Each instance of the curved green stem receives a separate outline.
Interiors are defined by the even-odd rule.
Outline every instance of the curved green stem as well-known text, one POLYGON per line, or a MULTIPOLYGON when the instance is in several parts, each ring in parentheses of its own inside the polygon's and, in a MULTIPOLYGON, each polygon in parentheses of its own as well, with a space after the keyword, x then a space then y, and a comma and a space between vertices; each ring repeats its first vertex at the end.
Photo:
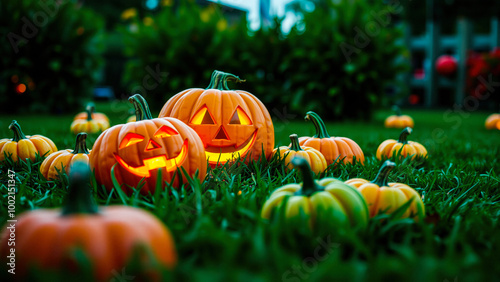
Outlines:
POLYGON ((207 89, 217 89, 222 91, 223 90, 230 90, 227 85, 227 82, 230 81, 240 82, 244 82, 245 80, 240 79, 239 77, 232 74, 219 71, 215 70, 212 74, 210 83, 207 89))
POLYGON ((294 151, 303 151, 303 150, 300 146, 298 136, 297 134, 293 134, 289 136, 291 140, 291 144, 290 149, 294 151))
POLYGON ((136 121, 146 120, 151 119, 153 118, 150 111, 149 107, 145 99, 139 94, 136 94, 128 98, 129 102, 130 102, 134 105, 136 116, 136 121))
POLYGON ((319 191, 323 191, 324 188, 317 184, 314 180, 314 175, 312 171, 308 162, 304 158, 300 157, 294 157, 290 162, 302 172, 303 180, 303 184, 302 189, 296 192, 295 194, 309 197, 314 193, 319 191))
POLYGON ((68 193, 66 196, 62 210, 62 216, 68 216, 76 214, 94 214, 98 213, 98 208, 94 201, 90 187, 90 169, 87 163, 80 161, 76 161, 70 169, 68 193))
POLYGON ((403 130, 400 134, 398 141, 399 143, 408 144, 407 136, 411 134, 412 130, 410 127, 407 127, 403 129, 403 130))
POLYGON ((402 114, 400 109, 399 106, 395 105, 394 106, 393 104, 392 109, 395 113, 397 116, 401 116, 402 114))
POLYGON ((312 121, 314 125, 316 130, 316 134, 312 137, 317 138, 329 138, 330 136, 327 131, 326 127, 319 115, 314 112, 310 111, 308 111, 305 116, 305 120, 312 121))
POLYGON ((393 162, 388 160, 384 162, 384 163, 380 168, 378 173, 374 180, 370 182, 373 183, 381 187, 385 186, 388 187, 388 176, 390 171, 394 168, 396 164, 393 162))
POLYGON ((9 129, 13 131, 14 135, 12 141, 17 142, 23 139, 27 139, 23 132, 22 131, 20 126, 17 122, 16 120, 13 120, 9 126, 9 129))
POLYGON ((85 111, 86 111, 87 115, 87 121, 91 121, 92 119, 92 111, 91 109, 87 107, 85 111))
POLYGON ((80 132, 76 137, 75 149, 72 152, 72 154, 88 154, 90 153, 87 148, 86 143, 87 134, 83 132, 80 132))

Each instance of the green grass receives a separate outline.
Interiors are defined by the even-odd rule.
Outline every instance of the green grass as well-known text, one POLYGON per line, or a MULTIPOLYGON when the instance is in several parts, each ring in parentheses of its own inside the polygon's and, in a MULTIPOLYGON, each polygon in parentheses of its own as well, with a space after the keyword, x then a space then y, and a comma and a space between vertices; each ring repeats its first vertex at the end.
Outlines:
MULTIPOLYGON (((497 280, 500 275, 498 256, 500 249, 500 230, 498 220, 500 213, 500 131, 486 131, 483 126, 487 113, 475 112, 457 122, 446 122, 450 116, 443 116, 444 111, 407 111, 414 117, 416 126, 409 139, 423 143, 429 150, 429 159, 418 166, 403 162, 391 173, 390 181, 405 183, 416 189, 423 196, 428 218, 419 222, 407 219, 371 220, 367 231, 333 230, 326 234, 298 234, 289 232, 278 222, 267 222, 260 219, 260 209, 271 192, 284 184, 301 181, 297 172, 285 173, 279 163, 273 161, 213 170, 200 187, 186 188, 178 192, 169 190, 149 197, 138 195, 120 197, 115 193, 110 194, 101 189, 96 190, 96 198, 99 205, 125 204, 149 210, 162 220, 171 230, 176 242, 179 258, 178 267, 171 273, 173 280, 212 281, 333 281, 387 280, 444 281, 478 281, 497 280), (324 241, 331 241, 331 246, 325 246, 324 241)), ((343 165, 328 169, 326 175, 344 180, 354 177, 373 179, 381 163, 374 157, 377 146, 385 139, 398 137, 400 130, 383 128, 383 120, 390 112, 378 112, 371 122, 327 123, 331 135, 348 137, 356 141, 365 152, 366 165, 343 165)), ((17 214, 35 208, 60 207, 66 190, 61 181, 46 182, 37 171, 39 163, 15 167, 18 174, 17 214)), ((11 134, 7 128, 12 119, 17 119, 26 134, 43 134, 54 140, 59 149, 72 148, 75 138, 68 130, 73 116, 24 116, 0 116, 0 136, 11 138, 11 134)), ((302 121, 302 116, 296 116, 292 121, 275 121, 276 145, 289 145, 288 135, 295 133, 301 136, 314 134, 312 124, 302 121)), ((122 123, 127 118, 128 103, 110 104, 97 104, 98 110, 109 115, 112 124, 122 123)), ((0 167, 0 192, 3 196, 0 208, 0 225, 6 222, 7 198, 6 176, 8 165, 4 163, 0 167)), ((89 147, 95 140, 96 136, 89 136, 89 147)), ((5 272, 3 268, 0 280, 5 281, 5 272)))

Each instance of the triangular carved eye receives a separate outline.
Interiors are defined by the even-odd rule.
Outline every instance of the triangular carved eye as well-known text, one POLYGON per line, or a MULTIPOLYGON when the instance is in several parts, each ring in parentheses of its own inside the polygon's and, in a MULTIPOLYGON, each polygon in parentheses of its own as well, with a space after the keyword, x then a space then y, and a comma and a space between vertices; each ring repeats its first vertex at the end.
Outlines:
POLYGON ((208 124, 215 124, 213 118, 206 105, 205 104, 193 117, 190 123, 195 125, 208 124))
POLYGON ((119 147, 119 149, 121 149, 132 145, 143 141, 144 139, 145 138, 141 135, 134 133, 128 133, 123 139, 120 144, 119 147))
POLYGON ((252 123, 250 119, 246 113, 238 106, 233 115, 229 123, 229 124, 240 125, 252 125, 252 123))

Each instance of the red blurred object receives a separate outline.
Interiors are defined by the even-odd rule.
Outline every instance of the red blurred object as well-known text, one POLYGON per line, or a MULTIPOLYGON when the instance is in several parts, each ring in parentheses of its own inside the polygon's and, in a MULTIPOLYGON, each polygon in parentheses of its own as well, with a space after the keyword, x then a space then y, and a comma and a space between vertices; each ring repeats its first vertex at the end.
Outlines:
POLYGON ((15 89, 18 94, 23 94, 26 90, 26 85, 21 83, 22 84, 18 84, 16 87, 16 89, 15 89))
POLYGON ((419 103, 420 99, 420 97, 419 96, 415 94, 411 94, 408 99, 409 99, 409 103, 413 105, 415 105, 419 103))
POLYGON ((417 69, 415 69, 414 74, 414 78, 417 79, 424 79, 425 77, 425 73, 423 69, 421 68, 417 69))
POLYGON ((457 69, 457 61, 453 56, 447 55, 441 55, 436 61, 436 69, 439 74, 446 76, 450 76, 454 74, 456 74, 455 73, 457 69))

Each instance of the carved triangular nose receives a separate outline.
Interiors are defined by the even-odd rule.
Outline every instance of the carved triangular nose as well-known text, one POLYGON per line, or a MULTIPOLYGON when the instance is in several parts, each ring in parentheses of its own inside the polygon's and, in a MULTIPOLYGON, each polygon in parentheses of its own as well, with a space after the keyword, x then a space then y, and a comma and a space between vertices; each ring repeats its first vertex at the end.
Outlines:
POLYGON ((221 125, 214 139, 217 140, 229 140, 229 136, 228 138, 227 134, 224 129, 221 125))
POLYGON ((161 148, 161 147, 158 143, 151 139, 150 140, 147 146, 146 147, 145 151, 150 151, 156 149, 161 148))

